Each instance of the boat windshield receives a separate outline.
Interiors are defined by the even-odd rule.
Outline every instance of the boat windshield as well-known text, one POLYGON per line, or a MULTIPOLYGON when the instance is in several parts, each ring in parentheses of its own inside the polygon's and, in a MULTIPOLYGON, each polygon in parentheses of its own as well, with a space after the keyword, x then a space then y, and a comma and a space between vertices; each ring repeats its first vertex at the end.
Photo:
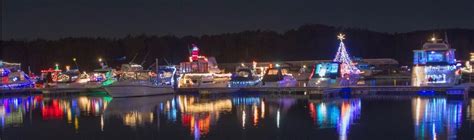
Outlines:
POLYGON ((162 78, 173 78, 173 77, 175 73, 175 69, 170 68, 166 68, 164 69, 159 69, 159 77, 162 78))
POLYGON ((269 69, 267 73, 267 75, 280 75, 278 74, 280 70, 281 72, 281 74, 284 75, 288 74, 288 69, 269 69))
POLYGON ((268 69, 267 75, 278 75, 278 69, 270 69, 269 71, 268 69))
POLYGON ((288 69, 278 68, 271 68, 273 69, 268 69, 264 77, 263 76, 263 81, 268 82, 273 82, 283 80, 284 75, 288 74, 288 69))
POLYGON ((251 72, 243 70, 239 71, 237 73, 238 78, 239 77, 243 77, 247 78, 251 76, 251 72))

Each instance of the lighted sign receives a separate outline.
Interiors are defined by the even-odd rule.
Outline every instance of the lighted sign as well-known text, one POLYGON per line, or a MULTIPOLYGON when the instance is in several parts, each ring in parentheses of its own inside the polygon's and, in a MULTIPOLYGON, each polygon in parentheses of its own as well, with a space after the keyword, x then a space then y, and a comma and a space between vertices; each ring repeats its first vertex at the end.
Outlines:
POLYGON ((442 52, 438 52, 432 51, 428 53, 427 56, 427 62, 441 62, 445 61, 444 53, 442 52))
POLYGON ((329 63, 323 63, 317 64, 315 68, 314 75, 318 77, 319 78, 332 77, 336 77, 338 76, 339 68, 339 63, 333 62, 329 63))

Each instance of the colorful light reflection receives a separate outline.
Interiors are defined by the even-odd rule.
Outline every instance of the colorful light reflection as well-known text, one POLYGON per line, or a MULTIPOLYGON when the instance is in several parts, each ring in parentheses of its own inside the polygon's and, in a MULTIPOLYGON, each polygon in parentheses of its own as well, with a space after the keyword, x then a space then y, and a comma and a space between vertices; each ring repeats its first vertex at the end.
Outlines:
POLYGON ((349 100, 336 100, 328 102, 322 102, 317 104, 310 102, 309 107, 310 115, 316 125, 320 128, 337 128, 341 140, 342 139, 346 139, 348 133, 350 129, 350 125, 354 123, 355 121, 359 119, 361 110, 361 99, 351 99, 349 100))
POLYGON ((19 97, 12 97, 4 98, 0 99, 0 118, 1 122, 0 127, 4 128, 15 127, 21 127, 26 118, 32 119, 34 115, 31 113, 38 113, 33 110, 39 110, 39 116, 44 120, 61 120, 66 119, 68 124, 72 124, 73 121, 76 128, 79 124, 78 116, 82 115, 83 116, 98 116, 102 114, 110 100, 103 99, 107 97, 87 97, 71 98, 67 98, 45 97, 41 95, 33 95, 35 96, 19 97))
POLYGON ((456 139, 457 131, 460 127, 462 122, 461 118, 462 116, 462 101, 449 101, 444 98, 416 98, 412 100, 413 117, 415 124, 415 134, 417 139, 456 139))

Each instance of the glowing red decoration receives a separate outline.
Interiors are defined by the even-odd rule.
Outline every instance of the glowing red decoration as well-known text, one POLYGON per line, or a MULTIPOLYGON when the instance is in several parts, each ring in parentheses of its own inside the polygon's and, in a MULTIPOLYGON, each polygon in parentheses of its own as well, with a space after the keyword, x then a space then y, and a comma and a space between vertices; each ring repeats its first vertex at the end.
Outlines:
POLYGON ((52 104, 50 106, 44 105, 43 104, 42 111, 42 115, 43 119, 61 119, 63 116, 63 111, 59 104, 59 101, 57 100, 52 100, 52 104))
POLYGON ((192 55, 191 58, 192 56, 192 61, 197 61, 199 57, 199 48, 194 44, 192 44, 193 48, 192 49, 192 55))

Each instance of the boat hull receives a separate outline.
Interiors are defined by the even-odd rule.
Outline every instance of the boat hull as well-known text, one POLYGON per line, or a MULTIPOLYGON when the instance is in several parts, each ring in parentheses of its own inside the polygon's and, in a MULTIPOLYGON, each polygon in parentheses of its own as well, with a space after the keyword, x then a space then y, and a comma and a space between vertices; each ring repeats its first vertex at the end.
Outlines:
POLYGON ((133 97, 146 96, 159 95, 166 94, 170 94, 174 93, 174 89, 171 87, 161 87, 145 85, 113 85, 105 87, 106 92, 111 96, 114 97, 133 97))

